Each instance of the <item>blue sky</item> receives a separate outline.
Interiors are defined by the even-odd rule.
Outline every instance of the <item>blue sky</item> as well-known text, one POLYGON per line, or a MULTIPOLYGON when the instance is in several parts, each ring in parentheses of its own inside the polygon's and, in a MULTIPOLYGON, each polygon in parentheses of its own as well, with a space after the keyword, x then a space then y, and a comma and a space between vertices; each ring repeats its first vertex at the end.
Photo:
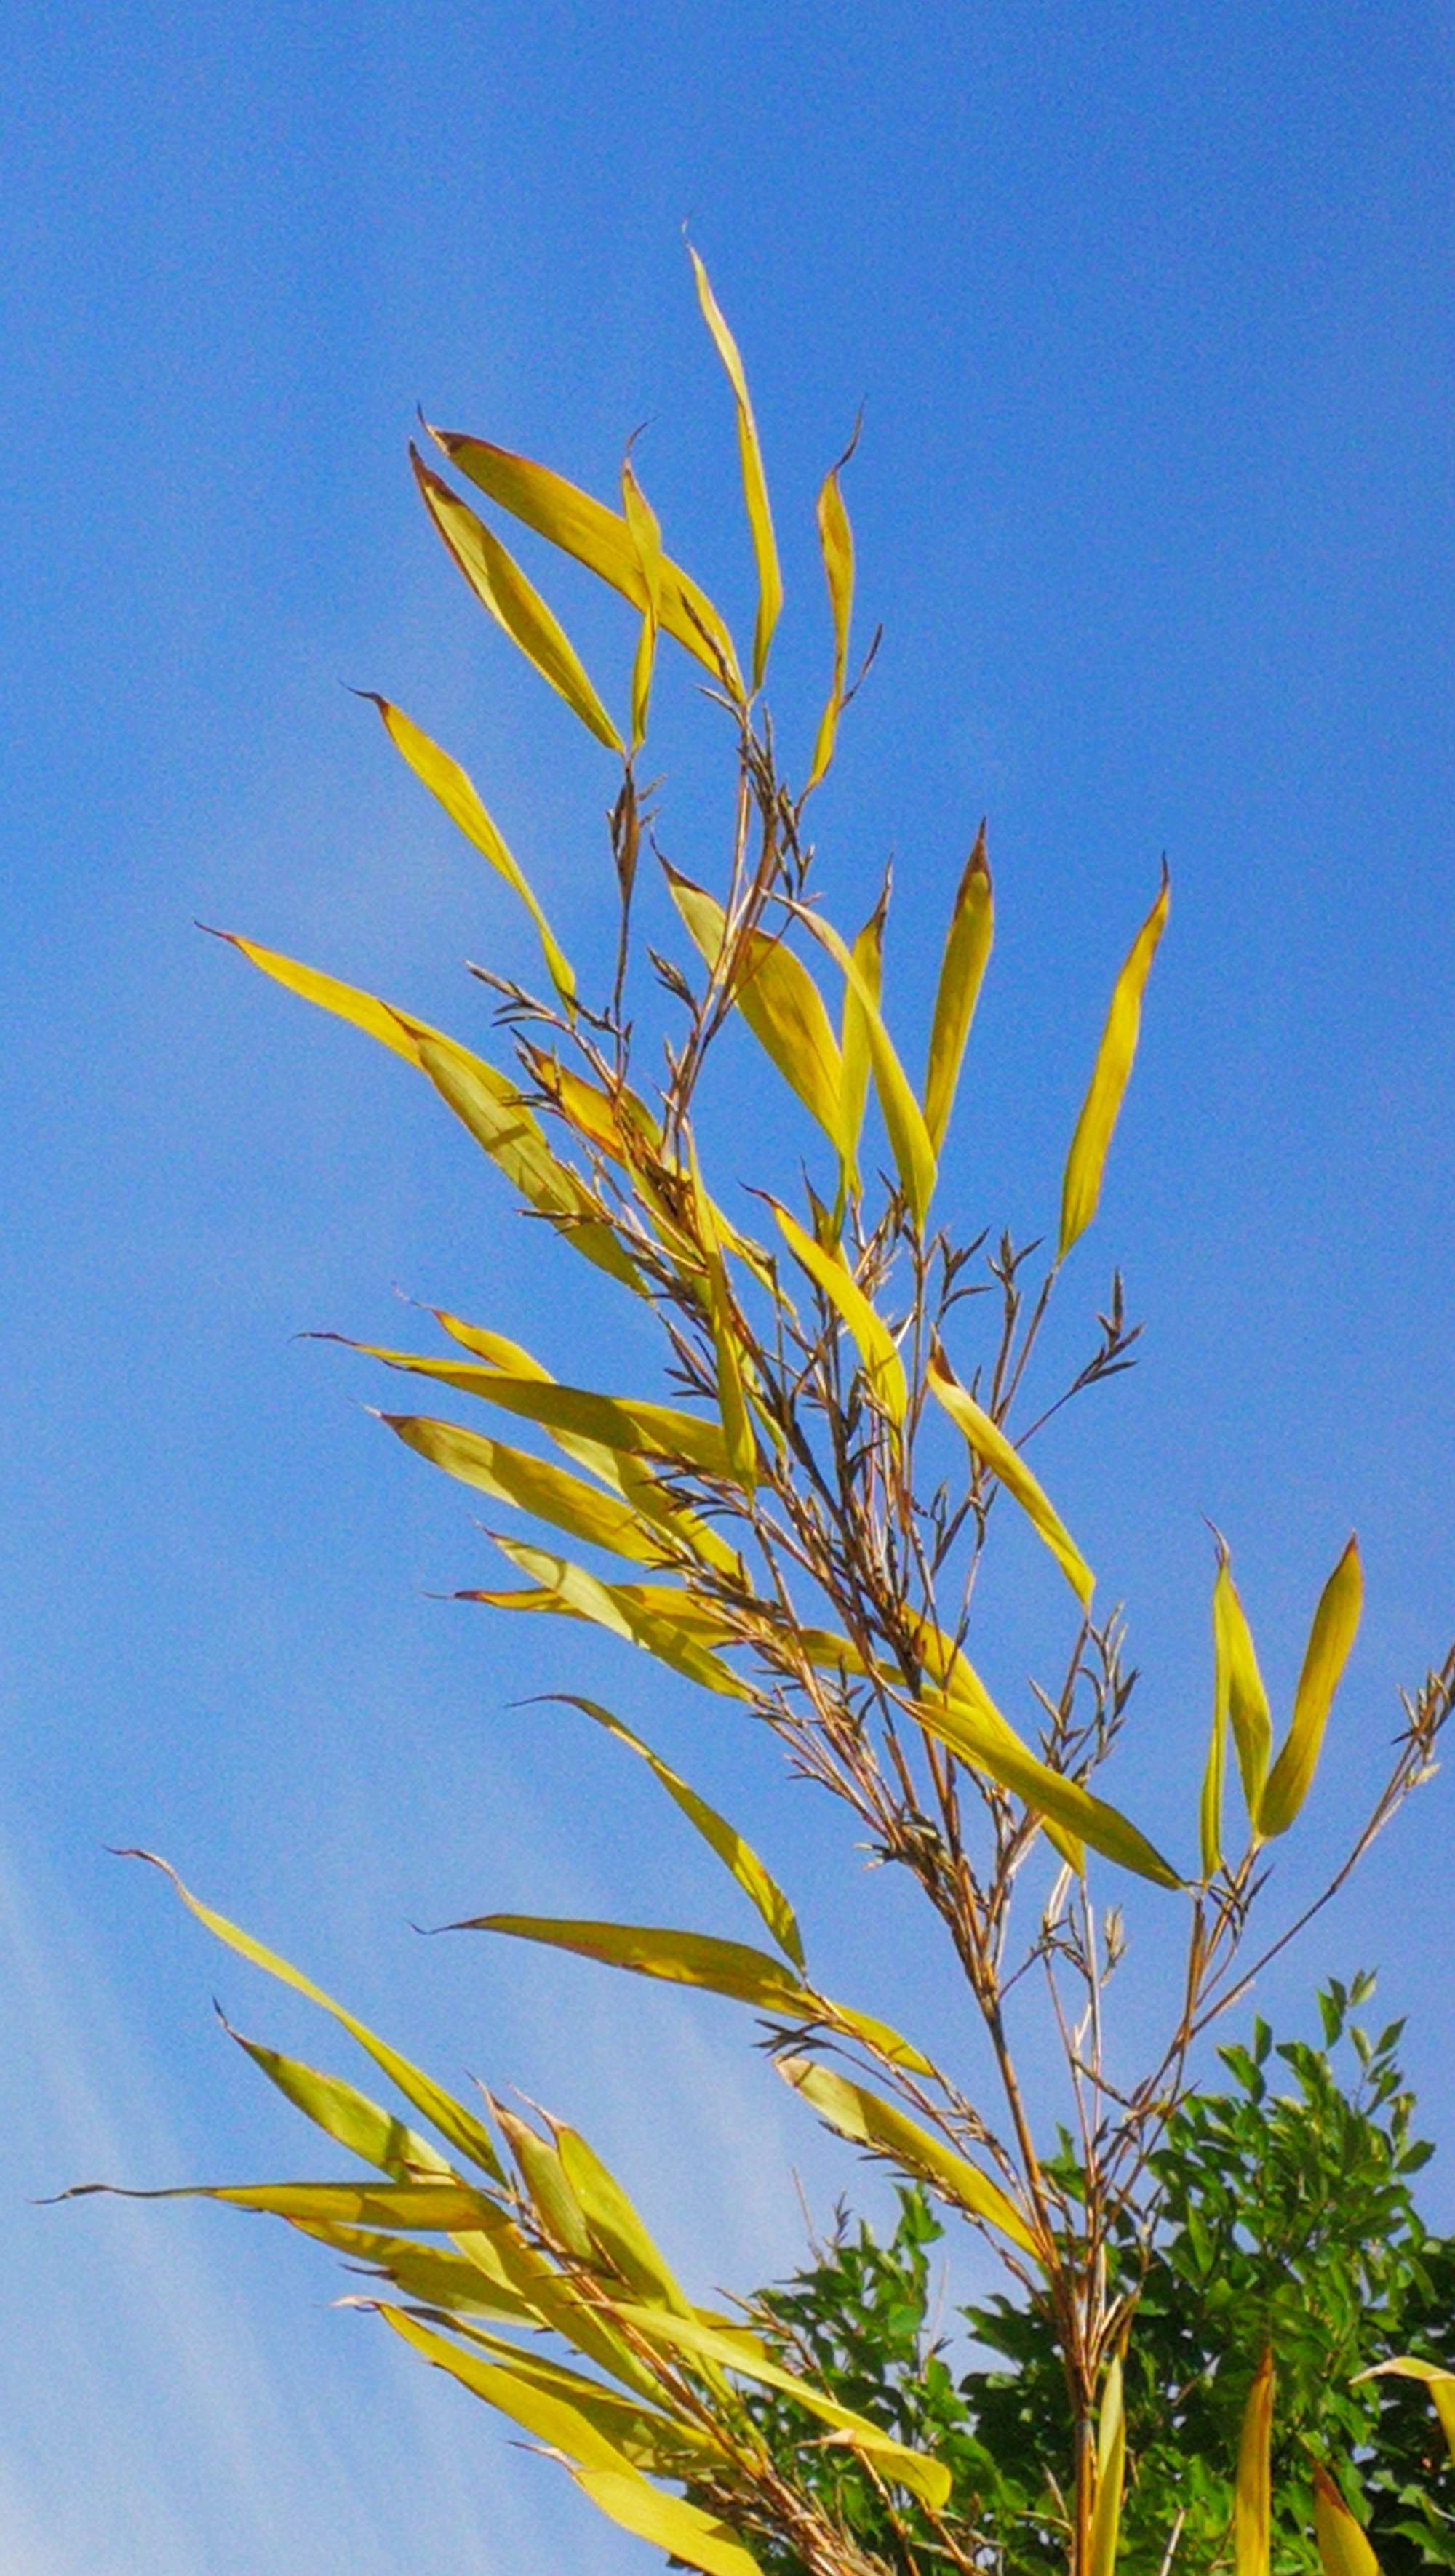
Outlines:
MULTIPOLYGON (((343 681, 392 693, 473 768, 577 956, 606 959, 605 765, 479 616, 424 527, 403 456, 415 405, 611 488, 628 434, 671 541, 745 629, 751 610, 727 402, 695 310, 679 232, 690 221, 750 365, 791 594, 773 697, 805 741, 827 666, 811 499, 862 402, 865 435, 848 477, 864 620, 886 636, 819 811, 824 898, 851 927, 893 850, 892 1017, 918 1053, 948 895, 980 812, 989 812, 1000 934, 945 1176, 967 1222, 1044 1226, 1111 975, 1169 853, 1175 904, 1101 1218, 1067 1284, 1088 1313, 1121 1262, 1147 1357, 1055 1450, 1057 1497, 1130 1617, 1144 1680, 1138 1812, 1185 1845, 1207 1708, 1207 1512, 1229 1533, 1271 1684, 1286 1705, 1316 1587, 1357 1524, 1370 1603, 1292 1889, 1311 1884, 1452 1616, 1452 495, 1455 20, 1446 0, 1372 5, 721 7, 47 9, 10 4, 1 23, 12 248, 0 294, 8 608, 3 627, 7 1220, 0 1246, 5 1349, 3 2074, 8 2181, 0 2556, 39 2575, 266 2576, 275 2568, 646 2566, 456 2398, 328 2305, 336 2283, 304 2250, 218 2212, 28 2205, 93 2173, 154 2182, 301 2169, 311 2155, 217 2031, 208 2002, 297 2048, 315 2036, 102 1846, 141 1840, 436 2065, 518 2082, 587 2126, 702 2281, 763 2278, 797 2253, 796 2166, 820 2215, 853 2170, 777 2097, 732 2010, 406 1927, 503 1904, 744 1927, 603 1744, 507 1703, 552 1681, 599 1689, 727 1804, 799 1892, 822 1975, 913 2021, 941 2011, 895 1890, 854 1873, 839 1826, 639 1659, 428 1601, 484 1565, 465 1498, 381 1441, 357 1367, 291 1336, 311 1326, 397 1336, 395 1287, 515 1331, 565 1376, 598 1370, 611 1308, 565 1262, 539 1291, 496 1188, 403 1070, 264 987, 192 922, 236 926, 478 1034, 465 955, 527 972, 530 944, 506 894, 436 822, 343 681)), ((1437 2136, 1429 2206, 1451 2222, 1447 1782, 1439 1781, 1268 1994, 1297 2018, 1319 1973, 1376 1962, 1437 2136)), ((720 829, 702 727, 680 668, 661 690, 667 846, 709 876, 720 829)), ((987 1659, 1011 1692, 1054 1605, 1026 1561, 987 1659)), ((581 580, 553 593, 619 697, 632 639, 581 580)), ((717 1148, 762 1124, 786 1177, 798 1145, 744 1053, 717 1148)))

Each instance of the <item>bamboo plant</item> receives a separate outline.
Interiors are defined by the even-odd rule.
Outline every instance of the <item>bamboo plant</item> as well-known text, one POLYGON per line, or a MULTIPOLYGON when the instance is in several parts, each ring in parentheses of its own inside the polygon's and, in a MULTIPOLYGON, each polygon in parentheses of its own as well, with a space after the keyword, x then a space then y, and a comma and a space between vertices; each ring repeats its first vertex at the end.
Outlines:
MULTIPOLYGON (((628 1641, 780 1743, 791 1775, 844 1803, 876 1860, 908 1875, 966 1990, 981 2037, 970 2064, 947 2063, 815 1979, 792 1903, 741 1835, 601 1700, 572 1700, 676 1803, 759 1919, 754 1943, 694 1930, 487 1913, 469 1925, 738 2000, 808 2114, 920 2187, 986 2240, 1056 2333, 1072 2424, 1058 2529, 1069 2576, 1110 2576, 1124 2473, 1121 2358, 1135 2325, 1136 2274, 1109 2287, 1108 2240, 1154 2220, 1152 2163, 1201 2036, 1299 1926, 1272 1915, 1275 1847, 1300 1820, 1361 1612, 1361 1566, 1351 1539, 1314 1606, 1293 1706, 1276 1721, 1222 1541, 1213 1567, 1211 1733, 1186 1849, 1168 1854, 1097 1784, 1130 1719, 1122 1625, 1040 1479, 1041 1428, 1065 1404, 1129 1365, 1134 1340, 1118 1282, 1070 1384, 1040 1386, 1037 1345, 1067 1259, 1094 1218, 1170 898, 1166 870, 1111 989, 1046 1248, 967 1234, 941 1183, 945 1144, 992 939, 993 890, 983 828, 953 896, 922 1077, 913 1079, 891 1032, 883 969, 889 889, 854 935, 824 908, 810 816, 852 698, 853 543, 837 466, 816 505, 831 620, 830 685, 803 772, 785 765, 762 692, 783 593, 759 438, 739 351, 694 252, 696 289, 734 404, 758 609, 745 658, 713 602, 669 554, 629 455, 616 507, 498 445, 440 429, 427 434, 453 479, 410 449, 420 498, 448 555, 484 609, 617 767, 608 831, 620 912, 612 954, 581 979, 469 775, 393 702, 374 701, 403 761, 528 910, 541 948, 538 990, 480 969, 504 1043, 498 1062, 386 1001, 238 935, 232 945, 268 977, 372 1037, 425 1078, 522 1206, 658 1328, 664 1383, 636 1399, 570 1384, 492 1324, 440 1310, 434 1354, 356 1345, 431 1404, 463 1396, 470 1418, 394 1409, 378 1418, 410 1451, 538 1527, 498 1539, 502 1581, 464 1596, 508 1615, 554 1613, 628 1641), (733 777, 733 827, 715 886, 697 884, 667 860, 643 761, 661 647, 686 654, 733 777), (1015 1723, 976 1669, 977 1581, 992 1534, 1024 1514, 1069 1594, 1059 1682, 1015 1723), (703 1167, 698 1118, 728 1024, 743 1022, 801 1112, 805 1176, 795 1205, 703 1167), (1105 1990, 1121 1946, 1118 1889, 1130 1878, 1155 1890, 1160 1942, 1182 1944, 1181 1999, 1153 2060, 1130 2088, 1108 2077, 1105 1990), (593 573, 629 610, 634 647, 621 717, 611 713, 552 609, 461 485, 593 573), (1075 2117, 1075 2187, 1029 2109, 1006 1999, 1024 1977, 1039 1983, 1075 2117), (682 935, 675 957, 642 948, 633 913, 639 871, 661 865, 682 935)), ((754 2576, 755 2550, 786 2549, 816 2576, 871 2576, 868 2559, 785 2448, 764 2441, 745 2392, 776 2391, 811 2448, 844 2444, 880 2484, 908 2564, 973 2571, 999 2563, 971 2517, 947 2515, 948 2472, 821 2389, 766 2305, 705 2309, 680 2285, 625 2191, 572 2126, 452 2096, 288 1964, 176 1883, 211 1934, 334 2016, 406 2108, 242 2038, 255 2064, 326 2137, 371 2170, 346 2180, 218 2187, 206 2196, 282 2219, 347 2259, 384 2326, 535 2440, 610 2519, 709 2576, 754 2576)), ((1316 1904, 1324 1904, 1431 1764, 1455 1691, 1455 1654, 1408 1697, 1385 1783, 1316 1904)), ((1249 2401, 1230 2548, 1239 2576, 1266 2573, 1272 2355, 1249 2401)), ((1344 2463, 1319 2467, 1318 2546, 1329 2571, 1370 2565, 1344 2463)))

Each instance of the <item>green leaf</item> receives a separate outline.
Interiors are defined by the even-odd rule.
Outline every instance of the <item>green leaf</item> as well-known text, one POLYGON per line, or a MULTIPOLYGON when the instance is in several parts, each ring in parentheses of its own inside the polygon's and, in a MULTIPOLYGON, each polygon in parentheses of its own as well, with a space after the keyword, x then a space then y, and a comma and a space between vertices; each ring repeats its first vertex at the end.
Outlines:
POLYGON ((220 2013, 229 2036, 288 2100, 335 2142, 399 2181, 433 2174, 454 2179, 446 2161, 427 2140, 345 2080, 321 2072, 250 2039, 230 2025, 220 2013))

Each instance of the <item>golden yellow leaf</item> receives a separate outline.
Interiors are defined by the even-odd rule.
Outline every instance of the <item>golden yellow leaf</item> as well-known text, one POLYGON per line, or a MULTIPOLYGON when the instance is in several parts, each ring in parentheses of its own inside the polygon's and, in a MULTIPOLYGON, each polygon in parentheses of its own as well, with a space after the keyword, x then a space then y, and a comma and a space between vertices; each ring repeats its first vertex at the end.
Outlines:
POLYGON ((554 1613, 573 1616, 606 1629, 719 1696, 744 1700, 750 1695, 728 1666, 700 1643, 690 1624, 670 1608, 642 1604, 631 1587, 604 1583, 588 1571, 546 1551, 496 1535, 495 1542, 510 1563, 533 1579, 538 1589, 526 1594, 472 1587, 454 1597, 514 1611, 554 1613))
POLYGON ((839 2135, 897 2163, 901 2169, 930 2183, 943 2197, 971 2217, 997 2229, 1023 2251, 1040 2260, 1039 2244, 1028 2222, 1003 2189, 958 2152, 910 2119, 897 2105, 885 2101, 816 2060, 789 2057, 778 2061, 780 2073, 839 2135))
POLYGON ((993 895, 986 848, 985 825, 983 820, 958 888, 941 965, 931 1031, 925 1089, 925 1122, 936 1154, 942 1148, 958 1084, 963 1056, 991 948, 993 931, 993 895))
POLYGON ((398 2181, 433 2175, 458 2180, 436 2148, 397 2116, 382 2108, 350 2083, 309 2066, 253 2040, 233 2028, 219 2012, 228 2034, 276 2088, 332 2140, 398 2181))
POLYGON ((1315 2539, 1324 2576, 1379 2576, 1379 2562, 1358 2522, 1348 2509, 1333 2478, 1320 2466, 1313 2471, 1315 2539))
POLYGON ((1358 2375, 1363 2379, 1384 2376, 1399 2377, 1426 2385, 1445 2437, 1452 2463, 1455 2463, 1455 2372, 1412 2356, 1402 2355, 1390 2359, 1358 2375))
POLYGON ((1362 1573, 1356 1541, 1352 1536, 1320 1596, 1299 1680, 1288 1734, 1264 1786, 1256 1821, 1262 1835, 1272 1838, 1287 1830, 1299 1813, 1313 1779, 1329 1711, 1357 1632, 1362 1608, 1362 1573))
POLYGON ((622 2278, 643 2298, 679 2313, 688 2313, 688 2304, 678 2282, 623 2187, 581 2135, 562 2123, 554 2126, 564 2174, 580 2206, 592 2235, 622 2278))
POLYGON ((809 1277, 820 1287, 846 1327, 860 1355, 872 1396, 896 1427, 904 1422, 908 1399, 904 1370, 893 1336, 838 1253, 827 1250, 806 1233, 786 1210, 774 1203, 774 1215, 785 1242, 809 1277))
POLYGON ((844 697, 854 582, 854 553, 852 535, 839 479, 847 454, 825 479, 818 496, 816 519, 833 620, 834 644, 831 688, 818 730, 805 795, 821 781, 831 763, 844 697))
POLYGON ((738 440, 743 488, 757 568, 759 592, 753 655, 753 692, 762 686, 770 644, 782 605, 783 592, 761 452, 746 379, 738 347, 717 304, 700 256, 689 246, 701 309, 733 391, 736 404, 738 440))
POLYGON ((645 596, 642 625, 632 679, 632 754, 639 750, 645 737, 661 607, 663 566, 660 528, 627 458, 623 462, 621 477, 624 519, 635 551, 645 596))
MULTIPOLYGON (((639 610, 647 606, 645 580, 638 552, 625 518, 580 490, 557 473, 509 451, 465 435, 431 428, 430 435, 455 466, 501 507, 590 570, 639 610)), ((737 697, 742 695, 742 685, 732 640, 718 612, 694 582, 673 563, 664 559, 661 566, 660 624, 737 697)))
POLYGON ((956 1379, 938 1344, 931 1352, 926 1379, 931 1391, 962 1432, 971 1451, 1020 1506, 1062 1570, 1084 1611, 1089 1610, 1095 1578, 1022 1456, 995 1421, 956 1379))
POLYGON ((758 1472, 758 1455, 747 1391, 747 1373, 714 1210, 702 1182, 695 1146, 689 1138, 689 1170, 696 1220, 696 1231, 705 1267, 704 1280, 716 1364, 718 1401, 725 1445, 733 1475, 747 1493, 755 1490, 758 1472))
POLYGON ((1180 1889, 1184 1881, 1146 1838, 1121 1812, 1043 1762, 1017 1737, 982 1688, 978 1703, 958 1693, 915 1702, 914 1718, 973 1768, 983 1769, 1037 1813, 1053 1821, 1118 1865, 1169 1889, 1180 1889))
MULTIPOLYGON (((758 930, 750 940, 732 992, 736 1006, 772 1062, 836 1147, 841 1146, 842 1061, 823 1001, 806 968, 784 942, 758 930)), ((669 888, 685 925, 709 968, 715 970, 722 952, 726 917, 713 897, 678 872, 668 868, 669 888)))
POLYGON ((1064 1175, 1058 1257, 1063 1259, 1096 1214, 1108 1149, 1127 1086, 1138 1041, 1142 997, 1155 952, 1165 926, 1170 900, 1169 878, 1164 864, 1161 888, 1116 981, 1091 1080, 1073 1138, 1064 1175))
POLYGON ((94 2195, 152 2201, 198 2198, 289 2220, 344 2221, 384 2227, 439 2232, 476 2225, 492 2205, 462 2182, 292 2182, 254 2185, 184 2186, 147 2190, 92 2184, 75 2186, 58 2196, 63 2200, 94 2195))
POLYGON ((574 2462, 587 2467, 620 2469, 631 2475, 617 2447, 580 2408, 524 2370, 492 2361, 451 2341, 402 2310, 382 2302, 378 2309, 385 2322, 426 2361, 462 2383, 470 2392, 495 2407, 525 2431, 574 2462))
POLYGON ((882 990, 883 935, 889 895, 888 875, 878 903, 853 944, 852 956, 859 975, 855 981, 846 980, 842 1007, 840 1143, 844 1191, 858 1192, 857 1160, 872 1066, 868 1024, 858 999, 858 982, 866 984, 877 1008, 882 990))
POLYGON ((696 1793, 649 1745, 601 1703, 574 1693, 556 1693, 548 1696, 580 1711, 636 1754, 724 1865, 752 1903, 777 1944, 801 1975, 805 1968, 803 1941, 792 1906, 762 1861, 733 1825, 696 1793))
POLYGON ((683 2499, 663 2493, 625 2467, 619 2472, 585 2469, 574 2472, 577 2485, 611 2521, 680 2561, 703 2572, 703 2576, 760 2576, 759 2564, 723 2522, 683 2499))
POLYGON ((1205 1877, 1220 1864, 1221 1849, 1210 1863, 1208 1853, 1218 1841, 1226 1734, 1231 1724, 1245 1802, 1255 1840, 1270 1748, 1272 1721, 1251 1635, 1232 1577, 1227 1547, 1216 1532, 1218 1563, 1213 1599, 1214 1673, 1214 1724, 1203 1796, 1203 1861, 1205 1877))
POLYGON ((574 1537, 643 1564, 661 1565, 667 1553, 662 1530, 643 1518, 639 1507, 619 1496, 601 1491, 552 1464, 480 1434, 434 1419, 381 1413, 378 1418, 412 1450, 455 1479, 545 1521, 574 1537))
POLYGON ((876 1088, 897 1171, 917 1228, 924 1229, 936 1179, 937 1159, 924 1118, 887 1031, 873 990, 837 931, 819 915, 795 905, 795 912, 834 958, 854 992, 863 1017, 876 1088))
POLYGON ((1242 2424, 1234 2497, 1234 2576, 1271 2576, 1271 2439, 1274 2379, 1272 2350, 1263 2354, 1251 2385, 1242 2424))
POLYGON ((465 771, 396 706, 373 691, 360 692, 376 706, 387 731, 403 758, 470 842, 518 895, 536 925, 549 974, 559 994, 569 1005, 575 1001, 575 977, 526 878, 465 771))
POLYGON ((632 1455, 679 1459, 709 1475, 726 1476, 730 1473, 721 1430, 716 1424, 652 1402, 603 1396, 533 1375, 521 1375, 369 1345, 340 1336, 323 1336, 395 1369, 446 1384, 551 1430, 566 1430, 600 1442, 605 1447, 632 1455))
POLYGON ((411 444, 411 460, 422 497, 443 542, 472 591, 533 666, 570 707, 585 727, 608 748, 622 754, 624 746, 560 623, 500 541, 426 464, 411 444))

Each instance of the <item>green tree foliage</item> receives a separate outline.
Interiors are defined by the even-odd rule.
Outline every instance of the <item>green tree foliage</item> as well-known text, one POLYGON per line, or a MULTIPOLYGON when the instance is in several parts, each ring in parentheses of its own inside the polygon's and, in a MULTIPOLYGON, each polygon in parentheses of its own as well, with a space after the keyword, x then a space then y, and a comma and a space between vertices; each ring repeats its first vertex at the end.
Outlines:
MULTIPOLYGON (((1126 2363, 1127 2470, 1118 2565, 1130 2576, 1158 2576, 1166 2566, 1196 2576, 1230 2562, 1235 2466, 1250 2388, 1266 2350, 1277 2354, 1272 2561, 1276 2576, 1316 2576, 1310 2465, 1335 2457, 1351 2462, 1385 2576, 1455 2566, 1455 2473, 1423 2387, 1363 2375, 1402 2352, 1455 2369, 1455 2240, 1425 2229, 1412 2184, 1434 2150, 1412 2132, 1414 2101, 1398 2067, 1399 2021, 1373 2034, 1355 2016, 1374 1998, 1372 1975, 1319 1994, 1320 2041, 1274 2041, 1266 2021, 1255 2021, 1250 2042, 1218 2051, 1231 2083, 1187 2095, 1154 2159, 1160 2213, 1146 2262, 1130 2224, 1118 2233, 1117 2272, 1141 2283, 1126 2363)), ((898 2223, 887 2242, 844 2217, 818 2260, 761 2302, 820 2383, 947 2466, 958 2518, 990 2536, 1006 2576, 1047 2576, 1064 2564, 1062 2480, 1070 2421, 1063 2362, 1045 2303, 994 2296, 947 2320, 932 2255, 944 2232, 922 2190, 900 2189, 898 2223)), ((930 2539, 911 2510, 891 2513, 883 2491, 851 2456, 823 2453, 815 2471, 848 2529, 885 2564, 909 2572, 930 2539)), ((755 2401, 769 2439, 782 2440, 794 2421, 786 2400, 755 2401)), ((787 2553, 773 2563, 800 2576, 787 2553)))

